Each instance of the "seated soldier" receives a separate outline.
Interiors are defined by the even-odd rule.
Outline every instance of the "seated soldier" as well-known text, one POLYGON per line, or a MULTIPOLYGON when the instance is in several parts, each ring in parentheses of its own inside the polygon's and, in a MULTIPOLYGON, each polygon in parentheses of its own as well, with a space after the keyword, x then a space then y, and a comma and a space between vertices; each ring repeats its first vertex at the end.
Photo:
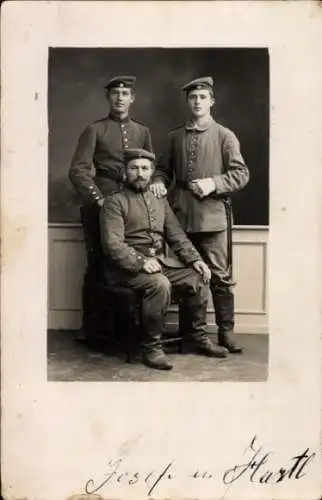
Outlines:
POLYGON ((142 339, 143 362, 150 367, 167 371, 172 368, 162 348, 161 337, 164 321, 171 299, 171 291, 184 302, 184 314, 183 321, 185 337, 198 353, 213 357, 226 357, 227 350, 212 343, 205 330, 209 287, 210 271, 185 234, 165 198, 156 198, 149 188, 154 168, 154 154, 142 149, 129 149, 124 152, 126 181, 123 190, 106 197, 100 215, 101 238, 105 261, 106 278, 110 284, 126 286, 142 295, 142 339), (165 243, 173 250, 173 257, 167 257, 164 253, 165 243))

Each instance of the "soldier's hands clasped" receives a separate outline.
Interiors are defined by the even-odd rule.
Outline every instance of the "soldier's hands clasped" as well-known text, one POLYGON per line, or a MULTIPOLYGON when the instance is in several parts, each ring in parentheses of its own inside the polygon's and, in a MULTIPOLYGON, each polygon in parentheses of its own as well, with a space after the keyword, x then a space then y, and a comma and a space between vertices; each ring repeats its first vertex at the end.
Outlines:
POLYGON ((204 178, 202 179, 196 179, 190 182, 190 188, 196 196, 200 198, 201 199, 207 196, 216 190, 216 186, 215 182, 213 178, 204 178))
POLYGON ((149 274, 152 274, 161 271, 161 266, 159 262, 156 258, 150 258, 146 260, 145 261, 143 267, 143 271, 149 274))
POLYGON ((165 186, 163 182, 157 181, 159 182, 152 183, 150 186, 150 188, 154 195, 158 198, 160 198, 166 196, 167 192, 167 188, 165 186))

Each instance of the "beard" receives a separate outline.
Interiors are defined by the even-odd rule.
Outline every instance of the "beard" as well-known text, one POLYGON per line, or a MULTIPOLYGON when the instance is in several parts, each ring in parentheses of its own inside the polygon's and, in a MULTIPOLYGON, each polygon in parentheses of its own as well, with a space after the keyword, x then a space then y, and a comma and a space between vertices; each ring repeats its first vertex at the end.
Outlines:
POLYGON ((137 192, 142 192, 147 191, 148 187, 149 187, 150 181, 142 180, 135 180, 128 183, 128 186, 137 192))

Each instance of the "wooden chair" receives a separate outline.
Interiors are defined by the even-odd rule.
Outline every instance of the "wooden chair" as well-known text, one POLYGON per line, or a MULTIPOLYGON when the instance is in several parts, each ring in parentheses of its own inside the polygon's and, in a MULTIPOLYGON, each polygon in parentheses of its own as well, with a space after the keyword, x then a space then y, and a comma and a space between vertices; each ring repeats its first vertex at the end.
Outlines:
MULTIPOLYGON (((81 220, 83 226, 88 267, 85 275, 83 291, 83 323, 89 345, 104 350, 108 346, 114 346, 124 352, 126 357, 126 362, 130 363, 141 342, 141 299, 140 295, 126 287, 112 286, 106 281, 103 270, 103 261, 104 257, 100 239, 99 216, 99 208, 93 207, 81 207, 81 220)), ((172 344, 178 344, 182 353, 182 336, 180 332, 176 335, 164 333, 161 340, 163 347, 172 344)))

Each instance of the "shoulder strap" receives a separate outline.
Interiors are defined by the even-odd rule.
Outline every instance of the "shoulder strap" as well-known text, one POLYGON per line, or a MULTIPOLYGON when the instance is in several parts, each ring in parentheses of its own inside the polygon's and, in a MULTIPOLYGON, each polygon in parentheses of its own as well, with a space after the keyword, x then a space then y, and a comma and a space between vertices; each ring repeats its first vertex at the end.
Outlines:
POLYGON ((182 124, 178 125, 174 127, 170 130, 170 132, 184 127, 185 125, 186 124, 182 124))
POLYGON ((132 121, 141 125, 145 126, 147 125, 143 122, 135 118, 131 117, 131 119, 132 121))
POLYGON ((93 123, 98 123, 106 121, 108 118, 108 116, 104 116, 106 117, 103 117, 94 121, 93 123))

